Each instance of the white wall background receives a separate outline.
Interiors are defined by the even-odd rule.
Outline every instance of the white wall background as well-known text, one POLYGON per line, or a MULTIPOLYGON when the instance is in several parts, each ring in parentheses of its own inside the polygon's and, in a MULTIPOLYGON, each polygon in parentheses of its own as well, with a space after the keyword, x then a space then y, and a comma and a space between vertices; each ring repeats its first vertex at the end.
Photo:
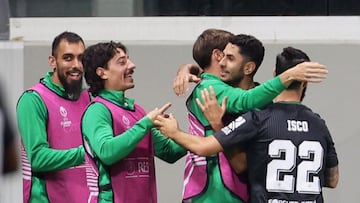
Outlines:
MULTIPOLYGON (((65 30, 76 32, 82 36, 88 45, 100 41, 106 41, 110 40, 121 41, 129 48, 130 56, 137 65, 135 72, 135 89, 129 91, 128 96, 135 98, 145 109, 149 110, 168 101, 174 103, 171 110, 180 120, 180 124, 183 129, 187 128, 185 113, 184 98, 177 97, 173 94, 171 86, 178 66, 183 63, 193 62, 191 52, 193 43, 196 38, 205 28, 219 28, 228 30, 236 34, 242 33, 251 34, 263 41, 266 49, 265 59, 256 77, 259 82, 263 82, 270 77, 277 53, 281 52, 281 48, 289 45, 305 50, 313 61, 317 61, 327 65, 329 72, 327 80, 320 84, 310 85, 304 103, 310 106, 326 120, 335 141, 340 161, 340 182, 337 189, 325 189, 326 202, 334 203, 343 202, 359 202, 356 186, 360 180, 357 174, 360 164, 356 158, 360 151, 358 146, 360 130, 357 117, 360 113, 358 105, 360 101, 358 80, 360 63, 358 59, 360 48, 360 17, 354 17, 144 17, 126 18, 22 18, 10 19, 10 39, 22 41, 24 47, 23 58, 19 57, 14 53, 6 51, 12 57, 1 54, 1 65, 3 65, 3 58, 11 59, 7 66, 1 66, 1 72, 6 76, 9 90, 15 90, 12 96, 12 102, 16 101, 22 90, 31 86, 50 69, 47 63, 51 42, 56 35, 65 30)), ((184 160, 179 161, 173 165, 165 164, 157 159, 157 179, 159 203, 180 202, 181 196, 183 164, 184 160)), ((3 202, 21 202, 21 178, 19 174, 11 178, 9 183, 0 187, 14 192, 4 194, 9 201, 3 202)))

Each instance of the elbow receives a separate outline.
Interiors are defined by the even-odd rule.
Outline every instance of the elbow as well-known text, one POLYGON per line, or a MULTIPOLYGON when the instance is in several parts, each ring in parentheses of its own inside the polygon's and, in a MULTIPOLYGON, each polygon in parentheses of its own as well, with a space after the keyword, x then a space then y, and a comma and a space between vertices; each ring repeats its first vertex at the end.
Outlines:
POLYGON ((94 152, 101 163, 106 165, 109 166, 115 163, 114 160, 114 159, 111 155, 104 152, 103 153, 101 149, 99 153, 94 152))
POLYGON ((115 160, 114 162, 114 157, 110 155, 106 155, 105 153, 99 153, 97 156, 97 157, 101 162, 102 163, 108 166, 112 165, 117 162, 115 160))
POLYGON ((31 164, 31 171, 34 172, 42 172, 41 169, 42 167, 35 164, 31 164))
POLYGON ((28 156, 28 159, 31 167, 31 171, 34 172, 44 172, 44 166, 42 161, 39 161, 37 160, 41 158, 37 158, 37 153, 35 153, 31 156, 28 156))
POLYGON ((104 164, 108 166, 112 165, 113 164, 115 163, 111 161, 111 159, 104 157, 106 158, 102 157, 99 157, 99 160, 104 164))

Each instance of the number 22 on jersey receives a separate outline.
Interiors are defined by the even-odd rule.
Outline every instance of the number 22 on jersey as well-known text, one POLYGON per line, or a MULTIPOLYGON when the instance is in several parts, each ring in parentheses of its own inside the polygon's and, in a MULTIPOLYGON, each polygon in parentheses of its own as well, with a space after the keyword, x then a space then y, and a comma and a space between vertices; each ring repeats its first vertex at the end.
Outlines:
POLYGON ((266 184, 266 188, 268 192, 294 193, 295 189, 298 193, 309 194, 319 194, 321 190, 320 182, 318 174, 322 167, 324 150, 318 141, 303 141, 299 146, 298 151, 294 144, 289 140, 275 140, 270 143, 268 153, 272 159, 267 166, 266 184), (295 170, 296 170, 296 176, 289 174, 295 170), (296 160, 298 156, 301 160, 298 165, 296 160), (282 153, 286 157, 280 159, 282 153))

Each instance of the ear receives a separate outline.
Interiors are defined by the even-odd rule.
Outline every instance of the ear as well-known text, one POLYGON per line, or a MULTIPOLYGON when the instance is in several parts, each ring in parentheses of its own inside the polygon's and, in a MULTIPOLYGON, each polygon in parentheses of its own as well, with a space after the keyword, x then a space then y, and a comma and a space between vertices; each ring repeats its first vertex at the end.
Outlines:
POLYGON ((53 69, 54 71, 56 68, 56 58, 54 56, 50 55, 48 58, 49 64, 53 69))
POLYGON ((255 70, 256 65, 253 61, 249 61, 245 64, 244 69, 244 74, 247 75, 251 75, 255 70))
POLYGON ((212 54, 217 61, 221 61, 221 60, 224 56, 223 52, 222 51, 218 49, 214 49, 212 52, 212 54))
POLYGON ((276 75, 276 68, 274 66, 273 71, 273 77, 277 76, 276 75))
POLYGON ((106 69, 105 69, 102 67, 97 67, 96 69, 96 73, 100 78, 104 80, 108 79, 108 77, 106 69))

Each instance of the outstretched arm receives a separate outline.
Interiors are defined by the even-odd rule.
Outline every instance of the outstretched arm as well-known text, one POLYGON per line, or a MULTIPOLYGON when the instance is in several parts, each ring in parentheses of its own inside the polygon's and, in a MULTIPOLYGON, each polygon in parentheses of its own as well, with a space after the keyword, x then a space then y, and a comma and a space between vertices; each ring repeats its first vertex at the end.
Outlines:
POLYGON ((88 107, 84 114, 82 122, 82 132, 93 152, 104 164, 111 165, 126 157, 135 149, 138 144, 144 137, 154 126, 153 122, 157 115, 162 114, 170 107, 170 103, 165 104, 160 108, 156 108, 148 113, 148 114, 138 121, 130 128, 116 136, 114 133, 112 126, 113 121, 109 109, 100 103, 96 102, 88 107))
POLYGON ((202 137, 185 133, 179 129, 177 120, 176 120, 171 113, 169 116, 158 116, 154 123, 157 128, 161 131, 161 133, 170 138, 180 145, 198 155, 203 156, 207 156, 223 151, 223 149, 219 142, 212 136, 202 137))
POLYGON ((184 64, 179 67, 177 74, 173 82, 173 89, 174 93, 178 96, 182 96, 188 91, 190 82, 194 82, 196 83, 200 81, 200 74, 201 74, 203 70, 201 68, 194 64, 184 64))

